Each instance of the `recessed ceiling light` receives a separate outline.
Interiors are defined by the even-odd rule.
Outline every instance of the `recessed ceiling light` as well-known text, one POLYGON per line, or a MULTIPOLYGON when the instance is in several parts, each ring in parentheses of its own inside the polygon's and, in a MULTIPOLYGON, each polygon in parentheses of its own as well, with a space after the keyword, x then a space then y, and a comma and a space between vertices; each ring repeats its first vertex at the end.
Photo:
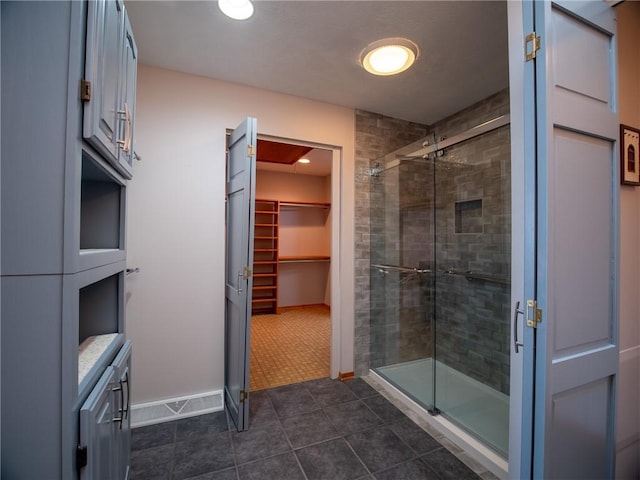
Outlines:
POLYGON ((218 5, 221 11, 230 18, 238 20, 244 20, 250 18, 254 12, 254 7, 250 0, 218 0, 218 5))
POLYGON ((409 40, 404 38, 386 38, 369 44, 360 54, 360 61, 363 67, 371 74, 384 76, 398 74, 410 68, 417 58, 419 54, 419 50, 417 45, 409 40))
POLYGON ((305 164, 309 164, 310 162, 310 160, 306 158, 302 158, 298 160, 298 163, 305 164))

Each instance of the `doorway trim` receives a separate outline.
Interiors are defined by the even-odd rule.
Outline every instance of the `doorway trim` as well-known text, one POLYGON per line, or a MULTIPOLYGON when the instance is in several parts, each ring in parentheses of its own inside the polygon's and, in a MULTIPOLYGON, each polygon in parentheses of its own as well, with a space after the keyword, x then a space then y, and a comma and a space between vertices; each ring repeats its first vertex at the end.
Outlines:
POLYGON ((331 303, 330 307, 331 331, 330 377, 334 379, 345 373, 340 371, 343 355, 347 355, 354 348, 343 350, 343 340, 342 329, 345 325, 344 318, 342 292, 344 279, 342 273, 342 250, 341 246, 343 213, 342 208, 342 169, 343 147, 265 134, 258 132, 257 139, 327 150, 332 151, 331 190, 331 246, 330 279, 331 290, 330 295, 331 303))

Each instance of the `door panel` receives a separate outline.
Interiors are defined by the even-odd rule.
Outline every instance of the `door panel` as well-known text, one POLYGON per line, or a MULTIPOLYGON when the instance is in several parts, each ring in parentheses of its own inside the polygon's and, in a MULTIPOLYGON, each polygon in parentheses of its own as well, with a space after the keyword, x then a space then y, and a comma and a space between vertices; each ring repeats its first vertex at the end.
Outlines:
POLYGON ((83 405, 80 410, 80 444, 87 447, 87 464, 80 471, 80 480, 117 478, 114 462, 114 437, 116 425, 113 420, 116 415, 113 402, 113 383, 115 379, 114 367, 109 366, 83 405))
POLYGON ((618 362, 617 329, 617 157, 617 118, 615 110, 615 54, 613 10, 603 2, 569 2, 561 5, 534 1, 536 33, 540 35, 542 47, 535 61, 536 93, 537 244, 536 299, 543 316, 535 335, 535 378, 533 456, 533 477, 538 478, 612 478, 614 465, 614 424, 615 386, 618 362))
POLYGON ((592 479, 601 479, 608 478, 607 459, 607 436, 609 429, 609 424, 606 416, 601 416, 600 406, 612 407, 609 403, 611 396, 611 383, 608 376, 599 380, 570 389, 554 397, 552 407, 550 436, 565 447, 552 450, 550 460, 552 477, 566 479, 571 478, 592 479), (576 463, 578 456, 582 460, 576 463))
POLYGON ((611 289, 612 265, 609 255, 593 255, 592 252, 612 252, 610 229, 601 226, 611 225, 612 171, 611 142, 559 129, 554 129, 555 157, 563 160, 555 164, 555 172, 549 180, 555 199, 550 234, 560 246, 570 246, 570 248, 554 249, 554 275, 549 278, 549 290, 554 293, 553 312, 549 313, 557 320, 552 333, 554 359, 593 347, 607 345, 612 342, 611 311, 613 293, 611 289), (573 321, 574 317, 580 319, 579 329, 573 321), (585 291, 596 292, 585 297, 585 291), (575 212, 586 212, 580 216, 575 212))
POLYGON ((88 2, 87 24, 87 40, 85 66, 85 78, 92 83, 92 99, 84 104, 83 136, 95 147, 113 162, 117 161, 118 151, 116 140, 118 118, 117 113, 120 66, 124 9, 121 0, 113 1, 94 1, 88 2))
POLYGON ((257 121, 253 118, 248 118, 230 134, 227 161, 226 214, 225 323, 225 404, 239 432, 248 429, 249 401, 248 397, 249 383, 249 369, 252 278, 250 268, 253 263, 254 214, 255 206, 255 171, 257 136, 257 121))

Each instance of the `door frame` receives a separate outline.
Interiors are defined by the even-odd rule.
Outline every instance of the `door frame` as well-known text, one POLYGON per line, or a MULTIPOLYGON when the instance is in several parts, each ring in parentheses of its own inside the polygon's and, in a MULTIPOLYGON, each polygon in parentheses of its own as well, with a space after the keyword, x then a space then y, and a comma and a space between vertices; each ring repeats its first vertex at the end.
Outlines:
POLYGON ((334 379, 340 376, 340 367, 343 353, 353 352, 353 344, 343 352, 343 338, 348 339, 348 335, 343 335, 342 330, 345 325, 342 298, 343 283, 342 254, 341 244, 342 232, 341 226, 342 210, 342 199, 341 192, 343 147, 265 134, 258 132, 257 139, 327 150, 332 151, 331 192, 331 246, 330 279, 331 290, 330 294, 331 304, 330 308, 331 330, 330 377, 334 379))
POLYGON ((533 73, 533 62, 524 62, 524 38, 528 32, 533 30, 533 1, 527 0, 520 2, 507 2, 508 22, 510 109, 511 123, 512 212, 512 238, 511 313, 514 319, 512 326, 510 349, 510 394, 508 479, 531 478, 531 467, 533 424, 533 397, 529 395, 533 388, 533 374, 524 372, 533 368, 533 330, 525 328, 523 314, 515 311, 518 301, 520 311, 524 310, 526 299, 535 297, 535 140, 526 131, 535 123, 535 81, 533 73), (515 351, 516 337, 520 347, 515 351))

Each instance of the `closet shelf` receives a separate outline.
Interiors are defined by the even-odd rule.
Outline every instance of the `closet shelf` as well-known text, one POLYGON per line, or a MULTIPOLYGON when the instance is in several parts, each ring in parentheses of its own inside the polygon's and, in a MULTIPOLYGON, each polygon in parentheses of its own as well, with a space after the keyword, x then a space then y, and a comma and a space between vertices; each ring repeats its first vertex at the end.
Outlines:
POLYGON ((320 202, 284 202, 280 201, 280 208, 296 208, 300 207, 315 208, 329 209, 332 205, 330 203, 320 202))
POLYGON ((293 263, 314 262, 330 262, 330 256, 303 255, 305 256, 282 256, 278 258, 278 263, 293 263))

